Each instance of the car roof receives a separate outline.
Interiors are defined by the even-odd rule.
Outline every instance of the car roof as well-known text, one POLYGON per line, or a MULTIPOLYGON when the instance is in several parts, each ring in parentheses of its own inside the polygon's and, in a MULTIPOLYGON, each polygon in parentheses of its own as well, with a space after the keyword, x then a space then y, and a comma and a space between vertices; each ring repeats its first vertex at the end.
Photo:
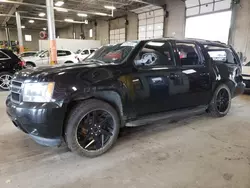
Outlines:
MULTIPOLYGON (((152 39, 140 40, 143 41, 161 41, 165 40, 172 41, 190 42, 194 43, 198 43, 202 45, 212 45, 220 47, 228 48, 229 46, 226 44, 219 41, 213 41, 202 39, 191 38, 179 39, 167 37, 165 38, 160 38, 152 39)), ((139 41, 138 39, 137 41, 139 41)))

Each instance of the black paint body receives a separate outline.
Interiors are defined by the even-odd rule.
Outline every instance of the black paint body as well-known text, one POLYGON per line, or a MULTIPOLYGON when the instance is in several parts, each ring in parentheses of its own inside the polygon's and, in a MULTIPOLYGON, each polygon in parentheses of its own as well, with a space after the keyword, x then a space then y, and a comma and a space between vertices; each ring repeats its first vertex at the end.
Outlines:
POLYGON ((23 67, 19 64, 21 61, 13 52, 7 49, 1 49, 0 52, 4 54, 7 57, 5 58, 0 58, 0 72, 8 72, 13 74, 18 71, 22 70, 23 67))
MULTIPOLYGON (((229 48, 224 44, 206 41, 190 40, 184 40, 195 44, 199 53, 199 57, 203 64, 183 68, 180 63, 180 58, 175 45, 176 40, 168 39, 161 39, 170 43, 175 59, 176 66, 153 69, 137 69, 134 64, 134 60, 140 49, 144 46, 147 41, 141 41, 135 48, 124 63, 117 65, 101 64, 95 63, 87 65, 81 64, 48 68, 40 68, 36 70, 24 70, 15 75, 14 80, 22 81, 27 80, 42 82, 55 82, 55 86, 52 103, 28 103, 22 102, 17 104, 12 102, 9 96, 6 102, 7 108, 7 112, 16 126, 20 128, 25 132, 31 135, 47 139, 61 140, 64 133, 64 123, 72 107, 81 100, 85 100, 92 98, 103 100, 111 104, 119 112, 121 119, 121 126, 125 126, 127 122, 141 118, 146 115, 209 104, 215 90, 222 83, 227 84, 233 96, 240 94, 244 91, 245 86, 242 81, 241 70, 241 65, 238 56, 234 53, 237 64, 231 65, 223 63, 216 63, 212 61, 204 46, 208 44, 229 48), (193 73, 188 73, 191 69, 193 73)), ((162 40, 152 40, 156 42, 162 40)))

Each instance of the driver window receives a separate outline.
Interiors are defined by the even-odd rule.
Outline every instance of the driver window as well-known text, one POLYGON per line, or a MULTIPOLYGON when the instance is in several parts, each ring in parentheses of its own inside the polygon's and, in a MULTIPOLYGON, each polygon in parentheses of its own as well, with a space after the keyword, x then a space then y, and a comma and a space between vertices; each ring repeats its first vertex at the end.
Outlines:
POLYGON ((49 57, 49 53, 47 52, 45 52, 41 54, 40 57, 40 58, 49 57))
POLYGON ((167 41, 149 41, 138 54, 136 57, 134 62, 137 67, 152 67, 171 66, 175 66, 175 64, 173 56, 170 45, 167 41))

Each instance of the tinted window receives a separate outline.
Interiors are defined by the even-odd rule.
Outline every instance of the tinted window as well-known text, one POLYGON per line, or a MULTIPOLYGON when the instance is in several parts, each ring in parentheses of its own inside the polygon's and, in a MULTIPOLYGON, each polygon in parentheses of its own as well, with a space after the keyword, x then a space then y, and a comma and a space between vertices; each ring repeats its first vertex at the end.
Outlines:
POLYGON ((161 66, 171 66, 175 65, 175 64, 172 53, 171 48, 169 43, 165 41, 158 42, 154 41, 150 41, 152 42, 148 42, 138 54, 136 58, 135 59, 135 65, 138 66, 154 67, 161 66))
POLYGON ((182 42, 177 42, 176 44, 180 59, 181 63, 182 66, 199 65, 200 63, 198 54, 197 49, 196 50, 195 44, 182 42))
POLYGON ((206 46, 206 47, 208 51, 208 53, 212 59, 216 62, 231 64, 237 64, 237 62, 233 54, 233 53, 230 48, 226 48, 213 46, 206 46))
POLYGON ((71 55, 71 52, 69 51, 65 51, 66 53, 66 55, 71 55))
POLYGON ((0 53, 0 59, 3 59, 10 58, 1 52, 0 53))
POLYGON ((24 57, 33 56, 37 53, 33 52, 29 52, 21 54, 21 57, 24 57))
POLYGON ((95 53, 95 50, 90 50, 91 55, 94 51, 95 53))
POLYGON ((69 51, 62 50, 58 50, 57 52, 57 56, 64 56, 71 55, 71 52, 69 51))

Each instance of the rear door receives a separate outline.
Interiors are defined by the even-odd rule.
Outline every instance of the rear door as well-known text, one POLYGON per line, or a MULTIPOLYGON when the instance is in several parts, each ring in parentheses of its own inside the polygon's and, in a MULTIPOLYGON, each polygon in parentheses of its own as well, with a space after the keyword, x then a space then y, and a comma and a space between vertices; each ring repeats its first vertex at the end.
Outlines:
POLYGON ((69 59, 68 57, 69 57, 68 53, 69 55, 68 51, 64 50, 57 50, 57 58, 58 64, 62 64, 70 60, 69 59))
POLYGON ((212 86, 210 82, 210 75, 208 62, 206 62, 203 56, 199 46, 195 43, 183 41, 176 41, 176 45, 177 59, 180 65, 181 71, 181 76, 183 83, 185 86, 185 92, 181 93, 180 102, 181 100, 182 107, 189 107, 203 105, 208 104, 211 96, 211 88, 212 86))

